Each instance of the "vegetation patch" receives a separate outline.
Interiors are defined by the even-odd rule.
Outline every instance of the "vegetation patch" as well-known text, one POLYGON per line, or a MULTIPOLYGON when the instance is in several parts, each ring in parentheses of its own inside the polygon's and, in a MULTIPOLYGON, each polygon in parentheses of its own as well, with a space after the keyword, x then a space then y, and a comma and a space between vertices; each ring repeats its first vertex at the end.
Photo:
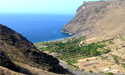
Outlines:
POLYGON ((122 63, 121 65, 124 69, 125 67, 125 63, 122 63))
POLYGON ((73 38, 62 40, 61 41, 47 42, 36 44, 37 47, 41 45, 46 46, 48 47, 44 47, 39 50, 44 51, 53 52, 57 54, 56 57, 67 62, 68 64, 74 66, 73 63, 77 63, 77 60, 81 58, 91 57, 95 56, 99 56, 103 54, 105 54, 111 51, 111 50, 103 48, 108 45, 104 43, 108 41, 102 41, 95 43, 85 44, 82 46, 81 47, 79 46, 80 42, 85 40, 85 37, 73 37, 73 38), (97 50, 100 49, 102 50, 97 50))

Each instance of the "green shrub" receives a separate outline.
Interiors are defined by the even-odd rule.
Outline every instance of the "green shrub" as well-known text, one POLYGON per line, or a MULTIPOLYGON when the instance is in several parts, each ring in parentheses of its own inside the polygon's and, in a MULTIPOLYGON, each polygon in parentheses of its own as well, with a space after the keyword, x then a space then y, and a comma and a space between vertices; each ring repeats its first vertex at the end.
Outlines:
POLYGON ((88 71, 91 73, 93 73, 93 71, 91 70, 88 71))
POLYGON ((107 75, 114 75, 112 74, 114 73, 111 72, 107 73, 107 75))
POLYGON ((93 67, 96 68, 96 66, 93 67))
POLYGON ((125 64, 121 64, 122 67, 125 68, 125 64))

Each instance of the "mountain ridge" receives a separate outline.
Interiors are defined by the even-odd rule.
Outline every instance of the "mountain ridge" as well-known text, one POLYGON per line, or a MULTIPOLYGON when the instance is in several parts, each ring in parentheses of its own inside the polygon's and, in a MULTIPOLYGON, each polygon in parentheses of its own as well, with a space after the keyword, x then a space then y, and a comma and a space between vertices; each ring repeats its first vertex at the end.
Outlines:
MULTIPOLYGON (((64 74, 62 73, 66 73, 69 71, 66 71, 63 67, 59 65, 59 60, 50 55, 49 55, 45 53, 41 52, 37 49, 36 48, 33 44, 20 34, 9 28, 1 24, 0 25, 0 49, 1 53, 0 54, 0 58, 1 62, 0 61, 0 66, 5 66, 7 69, 8 67, 6 67, 9 64, 5 64, 6 65, 2 64, 3 62, 4 64, 4 61, 4 60, 9 63, 10 65, 9 67, 13 67, 12 66, 12 64, 14 68, 14 63, 12 63, 13 61, 29 65, 30 66, 38 68, 44 70, 57 73, 64 74), (2 59, 4 55, 4 58, 6 59, 2 60, 2 59)), ((17 72, 19 71, 15 68, 16 70, 14 71, 18 71, 17 72)), ((13 68, 9 68, 10 69, 13 70, 13 68)), ((17 66, 16 64, 15 67, 17 66)), ((20 72, 20 67, 19 70, 20 72)))
POLYGON ((63 31, 66 32, 73 33, 71 34, 78 35, 83 35, 87 37, 88 38, 95 38, 103 36, 111 37, 112 36, 120 35, 124 35, 124 30, 123 32, 124 28, 124 20, 125 14, 123 13, 125 10, 124 11, 125 5, 125 1, 123 0, 116 0, 112 1, 96 1, 84 2, 83 5, 82 5, 78 8, 75 16, 68 24, 64 26, 63 31), (122 30, 122 34, 121 32, 122 30))

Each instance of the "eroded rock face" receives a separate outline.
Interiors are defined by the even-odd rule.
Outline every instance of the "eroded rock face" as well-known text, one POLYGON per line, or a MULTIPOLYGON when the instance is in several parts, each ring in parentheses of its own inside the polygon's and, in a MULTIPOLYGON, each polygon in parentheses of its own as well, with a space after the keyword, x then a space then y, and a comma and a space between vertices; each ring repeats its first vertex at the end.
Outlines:
POLYGON ((112 35, 116 34, 114 33, 121 34, 120 32, 121 30, 117 29, 117 28, 111 32, 111 29, 109 28, 113 28, 121 25, 123 28, 121 29, 125 28, 125 25, 121 24, 122 21, 124 21, 124 17, 125 17, 123 12, 125 11, 124 9, 125 7, 125 0, 117 0, 113 1, 98 1, 86 2, 85 1, 83 5, 79 7, 76 13, 76 15, 65 27, 64 25, 63 31, 66 32, 72 33, 78 35, 84 35, 88 37, 94 37, 99 35, 100 36, 107 34, 111 35, 112 35), (122 19, 122 20, 119 18, 120 16, 122 19), (107 33, 106 31, 107 29, 107 33), (118 31, 116 30, 120 30, 118 31), (109 33, 110 31, 110 34, 109 33))
MULTIPOLYGON (((59 73, 64 73, 67 71, 65 70, 64 70, 62 66, 59 65, 59 63, 58 59, 57 59, 52 56, 45 53, 41 52, 38 50, 36 48, 33 44, 33 43, 30 42, 24 37, 22 35, 7 27, 2 25, 0 25, 0 49, 1 49, 7 54, 8 54, 10 59, 14 61, 16 61, 27 64, 31 66, 40 68, 45 70, 54 72, 59 73)), ((5 60, 0 60, 2 61, 9 62, 11 61, 8 61, 3 58, 1 58, 5 60)))

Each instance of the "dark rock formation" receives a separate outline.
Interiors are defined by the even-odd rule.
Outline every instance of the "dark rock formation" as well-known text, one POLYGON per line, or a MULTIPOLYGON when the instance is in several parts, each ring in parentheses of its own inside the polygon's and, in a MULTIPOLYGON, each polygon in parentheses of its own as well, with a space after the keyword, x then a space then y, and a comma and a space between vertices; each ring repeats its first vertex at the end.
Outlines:
MULTIPOLYGON (((7 68, 13 71, 12 71, 19 72, 19 73, 23 73, 23 74, 32 75, 32 73, 29 72, 27 69, 23 68, 15 64, 8 57, 7 54, 1 50, 0 50, 0 66, 2 66, 7 68)), ((3 74, 0 72, 0 74, 3 74)), ((1 70, 0 71, 1 71, 1 70)), ((6 74, 7 74, 7 73, 6 74)))
POLYGON ((19 71, 19 70, 14 63, 10 62, 12 61, 6 56, 8 55, 4 55, 6 54, 1 50, 0 51, 0 66, 2 66, 10 69, 14 71, 19 71))
MULTIPOLYGON (((0 51, 4 51, 8 56, 10 60, 11 58, 11 60, 27 64, 34 67, 40 68, 45 70, 50 71, 57 73, 66 73, 66 69, 65 71, 62 66, 59 65, 59 63, 58 59, 57 59, 52 56, 39 51, 39 50, 36 49, 34 45, 25 38, 22 35, 7 27, 2 25, 0 25, 0 51)), ((7 60, 9 59, 5 57, 6 58, 2 57, 0 61, 1 61, 1 66, 5 66, 3 65, 8 63, 5 62, 11 62, 7 60)))

